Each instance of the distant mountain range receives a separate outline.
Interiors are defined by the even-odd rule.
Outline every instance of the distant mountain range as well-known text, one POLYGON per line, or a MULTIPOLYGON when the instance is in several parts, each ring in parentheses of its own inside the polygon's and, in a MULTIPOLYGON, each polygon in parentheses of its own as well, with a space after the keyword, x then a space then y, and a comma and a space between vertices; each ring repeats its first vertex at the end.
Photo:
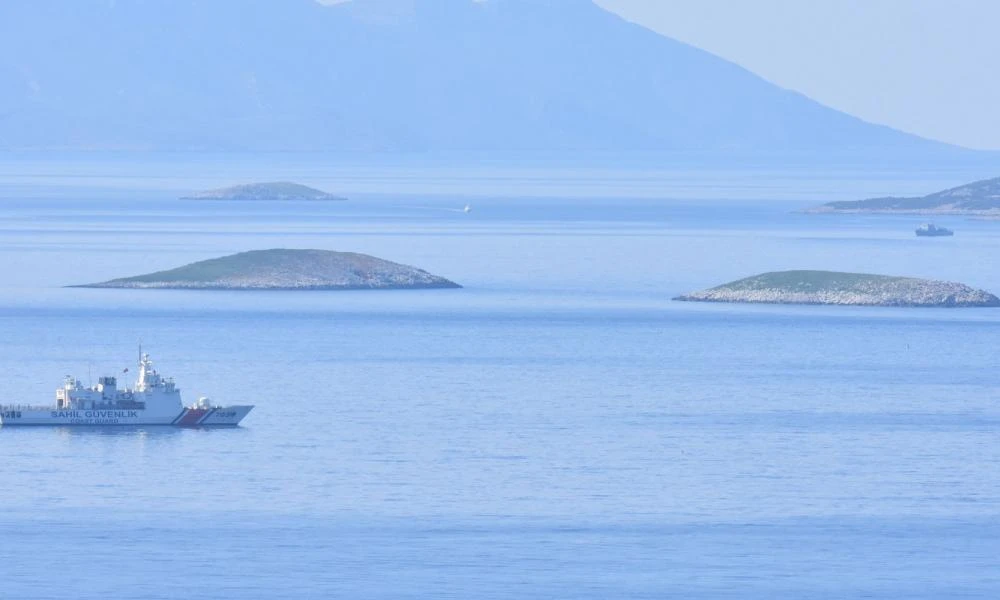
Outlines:
POLYGON ((328 6, 306 0, 5 0, 0 3, 0 149, 274 151, 315 151, 357 154, 395 153, 487 157, 672 154, 769 156, 830 155, 934 155, 958 152, 956 148, 860 120, 773 85, 737 65, 624 20, 585 0, 361 0, 328 6))
POLYGON ((938 214, 1000 216, 1000 177, 991 179, 982 180, 919 197, 885 197, 854 201, 840 201, 824 204, 807 211, 814 213, 884 213, 907 214, 938 214))

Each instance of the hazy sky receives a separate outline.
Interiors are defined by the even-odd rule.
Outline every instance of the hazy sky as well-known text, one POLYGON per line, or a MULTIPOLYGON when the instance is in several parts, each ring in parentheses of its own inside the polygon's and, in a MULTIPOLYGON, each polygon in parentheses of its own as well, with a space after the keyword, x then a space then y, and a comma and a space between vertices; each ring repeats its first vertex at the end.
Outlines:
POLYGON ((1000 0, 598 0, 599 4, 641 24, 731 60, 784 87, 797 90, 825 104, 863 118, 917 134, 970 147, 1000 149, 1000 0))

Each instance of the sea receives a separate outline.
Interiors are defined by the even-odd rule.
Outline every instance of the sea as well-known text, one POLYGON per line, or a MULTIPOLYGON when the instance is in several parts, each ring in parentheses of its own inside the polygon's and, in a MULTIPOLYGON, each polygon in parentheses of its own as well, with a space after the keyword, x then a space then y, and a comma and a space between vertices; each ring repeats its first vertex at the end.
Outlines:
POLYGON ((348 165, 312 157, 19 157, 0 160, 0 403, 47 403, 67 374, 89 383, 102 375, 133 376, 140 343, 163 374, 175 377, 185 399, 257 405, 241 427, 233 429, 111 428, 0 428, 0 597, 5 599, 434 598, 830 598, 1000 598, 1000 310, 733 305, 674 302, 675 296, 760 272, 789 269, 828 269, 947 279, 1000 293, 1000 222, 945 216, 934 221, 957 232, 953 238, 916 238, 922 216, 804 215, 802 209, 831 200, 924 193, 969 181, 985 173, 742 169, 714 170, 455 167, 447 165, 348 165), (312 248, 360 252, 422 268, 462 284, 464 289, 415 291, 245 292, 81 289, 67 286, 156 271, 247 249, 312 248), (180 200, 179 196, 205 188, 280 177, 349 196, 347 202, 271 204, 180 200))

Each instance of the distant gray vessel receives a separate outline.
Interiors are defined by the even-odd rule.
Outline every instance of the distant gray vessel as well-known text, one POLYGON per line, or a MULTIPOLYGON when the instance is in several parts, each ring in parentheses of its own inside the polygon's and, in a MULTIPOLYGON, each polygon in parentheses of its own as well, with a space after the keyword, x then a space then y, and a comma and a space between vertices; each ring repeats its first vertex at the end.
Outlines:
POLYGON ((917 236, 924 237, 934 237, 953 236, 954 232, 951 230, 943 227, 939 227, 931 223, 927 223, 917 228, 915 232, 917 236))

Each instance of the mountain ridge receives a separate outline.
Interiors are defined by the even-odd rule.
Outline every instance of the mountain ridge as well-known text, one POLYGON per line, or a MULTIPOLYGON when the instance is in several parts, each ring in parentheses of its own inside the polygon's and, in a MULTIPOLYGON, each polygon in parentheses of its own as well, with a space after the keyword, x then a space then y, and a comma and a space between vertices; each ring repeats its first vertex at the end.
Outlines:
POLYGON ((0 6, 0 22, 22 24, 0 39, 0 149, 259 151, 438 154, 478 153, 489 156, 695 152, 707 155, 887 152, 947 154, 963 150, 860 120, 768 82, 740 66, 627 21, 586 0, 567 2, 511 0, 367 0, 324 6, 310 0, 211 0, 8 0, 0 6))

